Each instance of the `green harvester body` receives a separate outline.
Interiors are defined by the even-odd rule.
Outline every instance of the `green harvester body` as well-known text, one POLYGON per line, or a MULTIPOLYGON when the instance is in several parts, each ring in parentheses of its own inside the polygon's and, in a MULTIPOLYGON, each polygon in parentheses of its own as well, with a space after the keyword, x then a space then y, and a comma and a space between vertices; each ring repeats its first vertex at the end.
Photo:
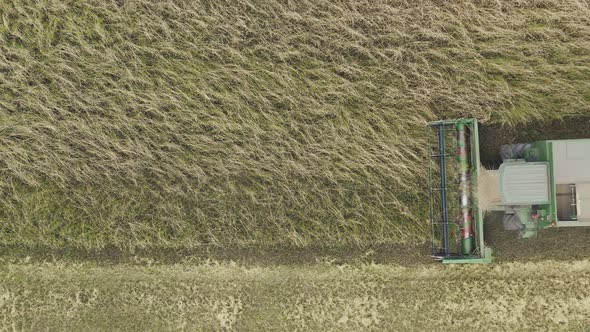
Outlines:
MULTIPOLYGON (((510 230, 517 230, 521 239, 537 237, 538 230, 551 227, 579 227, 590 226, 590 139, 562 140, 551 140, 502 146, 501 154, 503 162, 495 173, 497 186, 488 189, 497 191, 498 201, 493 210, 504 211, 504 228, 510 230)), ((484 234, 484 214, 478 199, 478 179, 481 171, 480 160, 478 123, 476 119, 455 119, 431 122, 427 125, 429 177, 428 182, 430 202, 430 220, 432 227, 432 256, 446 264, 453 263, 492 263, 492 250, 486 244, 484 234)))

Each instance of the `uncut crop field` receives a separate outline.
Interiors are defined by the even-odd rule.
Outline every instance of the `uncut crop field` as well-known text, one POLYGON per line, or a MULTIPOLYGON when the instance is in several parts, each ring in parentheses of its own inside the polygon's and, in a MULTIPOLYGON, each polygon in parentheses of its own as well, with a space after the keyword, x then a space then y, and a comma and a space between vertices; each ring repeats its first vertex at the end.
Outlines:
POLYGON ((321 244, 418 243, 427 236, 424 178, 424 124, 439 118, 474 116, 486 123, 512 125, 584 114, 590 112, 590 10, 587 0, 455 1, 420 0, 416 1, 357 0, 257 1, 44 1, 1 1, 0 6, 0 245, 85 248, 184 248, 202 245, 286 244, 299 246, 321 244))

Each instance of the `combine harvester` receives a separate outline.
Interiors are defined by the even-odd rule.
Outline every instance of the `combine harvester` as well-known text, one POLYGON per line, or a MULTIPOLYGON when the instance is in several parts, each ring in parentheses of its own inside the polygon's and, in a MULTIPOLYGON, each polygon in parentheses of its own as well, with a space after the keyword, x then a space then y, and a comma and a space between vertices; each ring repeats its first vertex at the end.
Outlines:
POLYGON ((503 161, 498 170, 484 170, 480 165, 478 123, 476 119, 459 119, 432 122, 427 125, 429 164, 430 219, 432 227, 432 255, 444 263, 492 263, 492 250, 486 245, 484 233, 484 211, 481 203, 493 203, 493 208, 487 205, 486 209, 505 211, 503 223, 506 230, 518 230, 520 239, 535 237, 539 229, 558 227, 590 226, 590 139, 552 140, 502 146, 501 153, 503 161), (484 173, 486 178, 491 180, 483 181, 484 173))

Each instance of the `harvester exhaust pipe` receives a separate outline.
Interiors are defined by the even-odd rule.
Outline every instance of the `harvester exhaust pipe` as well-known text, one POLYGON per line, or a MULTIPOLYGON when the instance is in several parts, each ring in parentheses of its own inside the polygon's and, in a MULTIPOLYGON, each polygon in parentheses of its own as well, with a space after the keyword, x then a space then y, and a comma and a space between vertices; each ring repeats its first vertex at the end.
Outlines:
POLYGON ((473 241, 472 237, 473 233, 472 220, 471 195, 470 184, 470 168, 467 148, 466 127, 464 123, 460 122, 456 124, 457 134, 457 156, 459 167, 459 182, 461 217, 460 223, 461 225, 461 246, 462 254, 467 255, 472 254, 473 250, 473 241))

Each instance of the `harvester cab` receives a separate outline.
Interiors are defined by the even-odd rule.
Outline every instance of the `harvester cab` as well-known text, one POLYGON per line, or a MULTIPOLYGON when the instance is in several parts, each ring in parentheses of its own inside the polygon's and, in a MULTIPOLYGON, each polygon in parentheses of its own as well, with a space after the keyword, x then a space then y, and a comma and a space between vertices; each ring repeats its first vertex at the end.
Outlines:
POLYGON ((478 125, 477 119, 458 119, 432 122, 427 125, 429 174, 428 181, 430 204, 430 220, 432 228, 432 256, 444 263, 492 263, 492 249, 486 246, 484 230, 484 209, 504 212, 503 225, 506 230, 518 231, 520 239, 536 237, 538 230, 550 227, 577 227, 590 226, 590 139, 552 140, 502 146, 500 153, 503 161, 498 170, 484 170, 480 164, 478 125))

